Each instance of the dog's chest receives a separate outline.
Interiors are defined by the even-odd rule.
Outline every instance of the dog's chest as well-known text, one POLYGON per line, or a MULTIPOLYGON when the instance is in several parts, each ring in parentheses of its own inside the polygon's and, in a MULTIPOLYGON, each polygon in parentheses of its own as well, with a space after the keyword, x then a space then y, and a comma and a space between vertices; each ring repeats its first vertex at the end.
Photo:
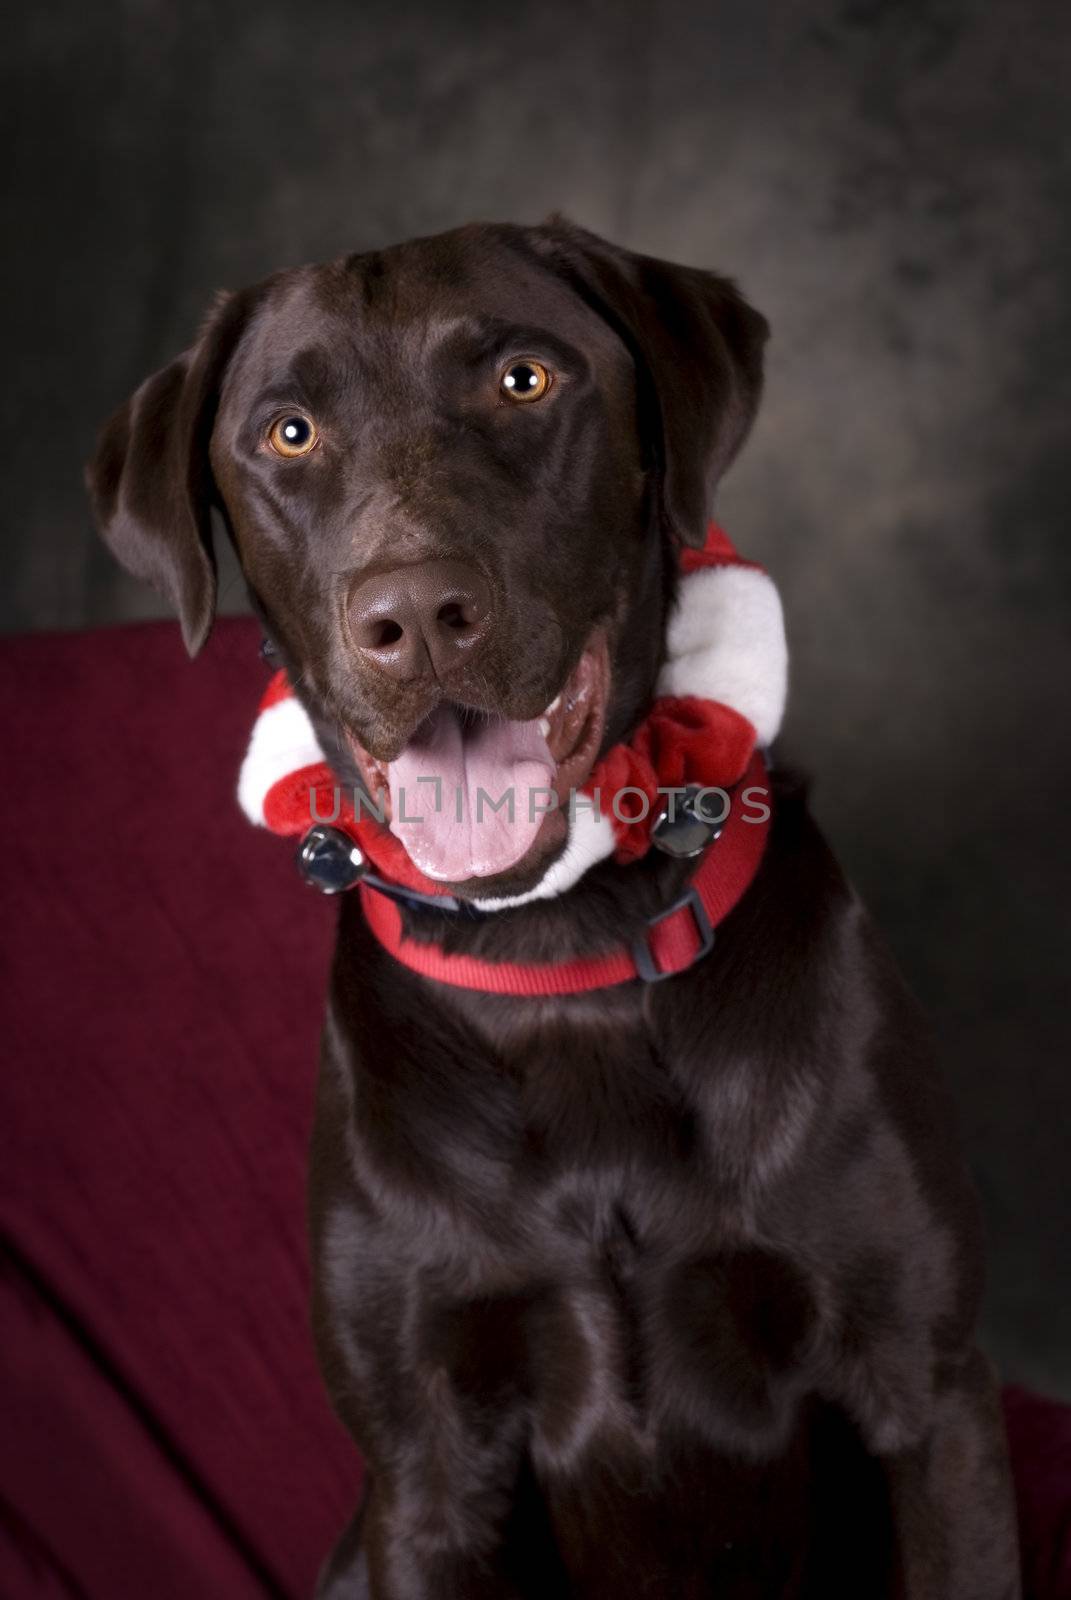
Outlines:
POLYGON ((529 1027, 514 1024, 497 1032, 468 1031, 430 1014, 402 1032, 377 1031, 375 1057, 363 1054, 354 1064, 357 1170, 372 1173, 377 1184, 403 1187, 410 1202, 437 1216, 445 1205, 474 1259, 495 1264, 511 1277, 517 1260, 533 1275, 550 1276, 611 1268, 624 1272, 638 1252, 663 1254, 740 1240, 749 1230, 739 1173, 746 1167, 735 1137, 732 1162, 726 1160, 727 1140, 717 1126, 719 1098, 709 1087, 727 1068, 713 1047, 705 1048, 701 1077, 647 1026, 641 1008, 626 1003, 614 1007, 568 1008, 529 1027))
POLYGON ((721 1167, 705 1108, 638 1016, 620 1015, 584 1027, 543 1024, 538 1031, 513 1030, 508 1050, 432 1022, 394 1037, 387 1066, 381 1029, 376 1059, 353 1062, 354 1178, 374 1200, 360 1232, 353 1282, 391 1284, 410 1307, 421 1368, 466 1371, 476 1350, 482 1372, 492 1351, 510 1351, 509 1380, 529 1385, 546 1464, 565 1462, 609 1429, 642 1453, 664 1428, 703 1423, 710 1443, 730 1437, 761 1453, 782 1443, 794 1410, 794 1357, 811 1324, 810 1300, 786 1260, 762 1246, 746 1225, 738 1186, 721 1167))

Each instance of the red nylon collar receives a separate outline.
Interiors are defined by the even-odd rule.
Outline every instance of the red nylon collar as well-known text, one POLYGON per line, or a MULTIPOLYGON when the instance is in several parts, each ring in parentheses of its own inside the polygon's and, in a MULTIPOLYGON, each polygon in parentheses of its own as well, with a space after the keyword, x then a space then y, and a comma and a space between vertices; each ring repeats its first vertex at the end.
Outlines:
POLYGON ((652 983, 685 971, 710 950, 716 928, 742 898, 758 870, 769 832, 771 800, 763 758, 756 752, 731 798, 733 802, 719 838, 705 851, 700 865, 684 894, 672 905, 649 921, 642 936, 630 946, 621 946, 601 954, 552 963, 492 962, 470 956, 449 954, 436 944, 418 942, 406 936, 398 903, 364 883, 358 886, 364 915, 377 941, 398 961, 423 977, 462 989, 522 997, 574 994, 613 986, 639 978, 652 983), (759 789, 762 800, 747 804, 748 790, 759 789))

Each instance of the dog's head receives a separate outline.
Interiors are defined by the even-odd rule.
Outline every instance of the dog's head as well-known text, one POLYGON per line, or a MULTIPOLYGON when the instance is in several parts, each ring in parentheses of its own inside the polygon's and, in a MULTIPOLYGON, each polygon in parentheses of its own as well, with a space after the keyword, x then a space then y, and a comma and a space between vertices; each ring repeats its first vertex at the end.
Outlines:
POLYGON ((420 868, 470 896, 520 892, 537 882, 566 842, 566 813, 531 798, 545 784, 563 797, 583 783, 602 749, 629 733, 652 695, 675 576, 675 547, 702 544, 713 487, 747 435, 759 397, 766 324, 725 278, 626 252, 557 217, 541 227, 481 225, 278 275, 218 302, 193 348, 146 382, 107 424, 87 476, 101 531, 120 561, 173 598, 191 654, 206 640, 216 603, 210 508, 220 507, 261 617, 340 767, 352 761, 372 796, 395 808, 395 825, 420 868), (400 789, 412 815, 425 795, 420 829, 398 826, 400 789), (471 802, 457 822, 457 789, 471 802))

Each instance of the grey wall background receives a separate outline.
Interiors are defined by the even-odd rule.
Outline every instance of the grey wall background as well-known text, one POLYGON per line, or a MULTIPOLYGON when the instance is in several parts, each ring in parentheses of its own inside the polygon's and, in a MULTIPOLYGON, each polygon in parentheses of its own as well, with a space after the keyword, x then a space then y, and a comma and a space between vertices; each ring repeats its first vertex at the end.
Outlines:
MULTIPOLYGON (((116 571, 91 535, 79 478, 96 426, 142 377, 187 344, 210 295, 276 268, 486 217, 534 221, 554 207, 633 247, 732 272, 773 323, 767 403, 750 447, 724 487, 719 513, 739 545, 771 567, 786 599, 795 659, 787 746, 815 773, 814 806, 934 1017, 992 1232, 986 1338, 1010 1375, 1071 1395, 1067 851, 1068 538, 1071 305, 1068 294, 1071 29, 1062 0, 613 0, 507 6, 472 0, 227 4, 61 0, 8 17, 3 170, 16 218, 4 258, 4 548, 0 622, 7 629, 74 627, 156 614, 159 603, 116 571)), ((241 608, 241 585, 231 576, 224 605, 241 608)))

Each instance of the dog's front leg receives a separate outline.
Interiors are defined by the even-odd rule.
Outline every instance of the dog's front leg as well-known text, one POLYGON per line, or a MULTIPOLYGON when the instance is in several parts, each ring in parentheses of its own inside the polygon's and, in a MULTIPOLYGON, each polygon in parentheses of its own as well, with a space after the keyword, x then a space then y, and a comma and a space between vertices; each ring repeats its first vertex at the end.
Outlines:
POLYGON ((493 1446, 457 1436, 452 1441, 449 1481, 441 1476, 441 1453, 430 1440, 410 1442, 393 1471, 371 1473, 363 1505, 324 1568, 317 1591, 317 1600, 478 1600, 518 1600, 529 1591, 518 1585, 517 1570, 524 1560, 507 1543, 505 1528, 517 1468, 505 1438, 493 1446))
MULTIPOLYGON (((524 1585, 525 1557, 517 1529, 508 1527, 521 1466, 528 1421, 520 1401, 498 1396, 497 1406, 478 1406, 456 1386, 445 1367, 426 1372, 407 1372, 403 1377, 409 1392, 405 1400, 396 1394, 387 1407, 393 1421, 390 1437, 360 1428, 357 1436, 366 1456, 368 1476, 364 1503, 323 1570, 317 1600, 517 1600, 532 1591, 524 1585)), ((348 1405, 338 1407, 347 1420, 348 1405)))
POLYGON ((942 1375, 937 1387, 932 1428, 920 1445, 883 1457, 890 1493, 900 1565, 900 1594, 904 1600, 1019 1600, 1020 1582, 1014 1503, 996 1381, 990 1363, 976 1350, 961 1363, 942 1375))
MULTIPOLYGON (((512 1569, 513 1555, 504 1538, 505 1506, 488 1482, 477 1482, 474 1474, 454 1500, 446 1515, 432 1487, 377 1480, 372 1483, 362 1522, 362 1541, 369 1572, 368 1600, 501 1600, 518 1600, 523 1592, 512 1569)), ((495 1469, 488 1462, 488 1476, 495 1469)))

